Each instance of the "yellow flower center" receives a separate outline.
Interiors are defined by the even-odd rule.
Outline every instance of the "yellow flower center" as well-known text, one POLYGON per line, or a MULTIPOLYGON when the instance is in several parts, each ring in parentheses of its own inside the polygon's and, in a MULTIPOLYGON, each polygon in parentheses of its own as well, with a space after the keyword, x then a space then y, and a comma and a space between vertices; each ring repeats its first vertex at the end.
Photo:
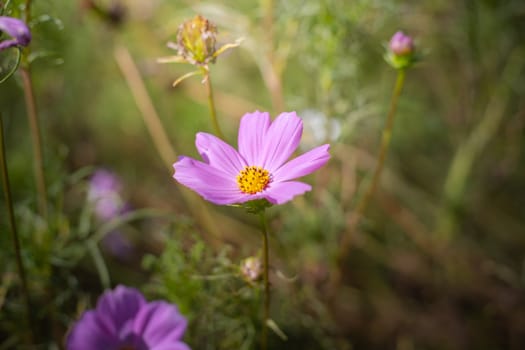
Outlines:
POLYGON ((257 166, 247 166, 242 169, 236 178, 239 188, 243 193, 250 194, 254 194, 258 193, 262 191, 267 187, 271 180, 271 176, 269 172, 261 167, 257 166))

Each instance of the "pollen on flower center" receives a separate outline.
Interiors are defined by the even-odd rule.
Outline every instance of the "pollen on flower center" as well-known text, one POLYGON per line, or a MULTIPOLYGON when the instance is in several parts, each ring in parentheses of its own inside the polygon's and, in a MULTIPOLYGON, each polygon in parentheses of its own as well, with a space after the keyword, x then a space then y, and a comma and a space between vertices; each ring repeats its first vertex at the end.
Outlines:
POLYGON ((245 166, 243 170, 237 175, 236 180, 240 190, 244 193, 249 194, 254 194, 258 193, 262 191, 267 187, 271 180, 271 176, 269 172, 265 169, 261 167, 257 166, 245 166))

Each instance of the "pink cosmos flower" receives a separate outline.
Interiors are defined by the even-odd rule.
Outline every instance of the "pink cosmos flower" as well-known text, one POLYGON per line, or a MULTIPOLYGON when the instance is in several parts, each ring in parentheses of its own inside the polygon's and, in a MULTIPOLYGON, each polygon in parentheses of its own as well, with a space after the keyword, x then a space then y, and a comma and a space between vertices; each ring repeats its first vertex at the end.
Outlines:
POLYGON ((236 204, 264 198, 273 204, 282 204, 301 194, 311 190, 311 186, 305 183, 293 180, 311 173, 323 166, 330 158, 328 144, 320 146, 287 162, 299 145, 303 129, 303 122, 294 112, 282 113, 272 122, 268 113, 256 111, 244 115, 241 120, 238 135, 238 151, 220 139, 210 134, 201 132, 196 135, 196 147, 204 161, 200 161, 183 156, 173 165, 175 170, 174 178, 180 183, 193 190, 207 200, 217 204, 236 204))

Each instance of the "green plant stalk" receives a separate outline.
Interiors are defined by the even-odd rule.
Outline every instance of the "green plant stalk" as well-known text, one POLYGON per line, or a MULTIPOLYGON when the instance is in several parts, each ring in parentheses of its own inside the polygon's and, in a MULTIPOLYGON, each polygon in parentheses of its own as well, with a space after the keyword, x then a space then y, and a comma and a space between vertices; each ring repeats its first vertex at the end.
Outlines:
POLYGON ((209 70, 207 67, 202 69, 204 77, 204 83, 206 87, 208 103, 212 124, 218 137, 224 140, 224 136, 220 128, 217 117, 213 94, 213 89, 209 70))
MULTIPOLYGON (((114 57, 132 94, 133 98, 159 155, 169 170, 172 171, 172 163, 177 159, 177 155, 171 144, 157 112, 138 69, 128 49, 124 46, 115 47, 114 53, 114 57)), ((208 207, 189 190, 182 189, 181 194, 187 203, 192 214, 197 220, 203 224, 203 227, 215 237, 219 237, 220 233, 211 215, 208 207)))
POLYGON ((261 230, 263 238, 263 268, 264 298, 263 321, 263 329, 261 339, 261 350, 267 350, 268 327, 267 322, 269 319, 270 297, 269 270, 269 256, 268 233, 268 228, 266 216, 264 210, 259 213, 261 226, 261 230))
POLYGON ((88 249, 89 253, 90 253, 96 268, 99 275, 100 282, 104 290, 111 288, 111 281, 108 269, 103 257, 96 243, 92 238, 86 242, 88 249))
POLYGON ((334 282, 340 278, 340 269, 345 255, 351 243, 353 232, 359 223, 367 207, 370 200, 373 196, 378 187, 381 174, 384 166, 390 143, 392 135, 397 105, 405 80, 405 69, 398 69, 396 81, 395 83, 385 126, 383 130, 380 149, 377 159, 376 167, 373 176, 372 180, 370 185, 358 204, 356 211, 355 218, 348 229, 342 237, 339 247, 336 262, 338 266, 334 282))
POLYGON ((263 15, 261 25, 264 30, 264 34, 263 38, 265 42, 264 57, 259 58, 261 61, 261 70, 264 80, 269 92, 274 112, 281 112, 286 109, 283 95, 282 78, 282 74, 285 63, 283 58, 275 55, 276 49, 275 50, 274 9, 275 7, 274 0, 261 0, 260 4, 263 15))
POLYGON ((366 192, 359 203, 356 211, 359 218, 364 214, 370 200, 374 194, 378 187, 381 174, 383 169, 390 144, 398 101, 405 81, 405 69, 399 69, 397 75, 396 82, 394 88, 389 111, 387 117, 386 123, 382 133, 381 145, 377 160, 376 166, 371 183, 366 192))
POLYGON ((480 158, 483 152, 489 143, 495 136, 505 115, 505 111, 507 107, 511 92, 511 84, 523 68, 523 51, 520 49, 516 49, 510 54, 499 81, 496 85, 481 120, 466 139, 458 148, 450 165, 444 185, 444 201, 437 225, 436 234, 444 241, 448 241, 453 237, 456 226, 456 209, 462 204, 470 176, 475 164, 476 160, 480 158))
MULTIPOLYGON (((30 328, 33 332, 32 311, 29 292, 26 275, 21 254, 21 246, 15 219, 10 187, 7 164, 5 148, 3 124, 2 118, 0 115, 0 163, 2 175, 2 184, 5 195, 5 199, 8 213, 9 222, 15 254, 17 267, 27 310, 27 321, 30 328)), ((33 338, 28 339, 32 343, 33 338)))
POLYGON ((41 135, 35 99, 33 90, 33 86, 30 72, 27 64, 20 70, 23 82, 24 94, 32 141, 34 158, 34 166, 35 178, 38 196, 38 206, 40 215, 45 218, 47 217, 47 191, 44 173, 43 157, 41 135))
POLYGON ((29 24, 31 20, 31 10, 32 0, 26 0, 25 5, 24 11, 25 17, 24 19, 25 23, 29 24))
POLYGON ((120 69, 133 96, 135 102, 140 112, 146 127, 151 137, 151 139, 159 155, 170 170, 172 169, 171 164, 178 158, 172 146, 160 118, 150 97, 140 73, 128 49, 124 46, 120 46, 114 49, 114 57, 120 69))
POLYGON ((377 189, 382 171, 383 170, 386 158, 389 148, 392 135, 397 105, 404 83, 405 77, 405 69, 399 69, 397 75, 396 83, 395 84, 391 101, 390 108, 385 126, 382 133, 382 137, 380 149, 376 166, 371 183, 367 191, 357 207, 357 212, 360 218, 364 214, 370 200, 377 189))

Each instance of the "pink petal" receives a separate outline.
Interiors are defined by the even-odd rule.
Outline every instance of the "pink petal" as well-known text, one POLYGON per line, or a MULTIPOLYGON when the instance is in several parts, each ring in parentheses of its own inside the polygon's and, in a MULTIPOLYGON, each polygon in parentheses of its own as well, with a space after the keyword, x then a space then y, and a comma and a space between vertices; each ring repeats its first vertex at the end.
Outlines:
POLYGON ((155 301, 143 306, 134 321, 133 329, 135 334, 140 336, 149 349, 155 349, 170 346, 172 350, 185 349, 184 345, 181 341, 187 326, 187 321, 178 311, 174 305, 161 301, 155 301))
POLYGON ((262 152, 261 156, 262 166, 272 173, 285 163, 285 162, 297 148, 299 144, 303 129, 303 121, 297 116, 295 112, 291 112, 289 113, 281 113, 273 122, 270 126, 266 134, 263 144, 263 148, 258 152, 262 152))
POLYGON ((329 160, 330 156, 329 152, 330 145, 326 144, 315 148, 299 156, 285 164, 272 174, 275 181, 286 181, 307 175, 315 171, 325 164, 329 160))
POLYGON ((306 192, 311 190, 311 186, 307 184, 302 182, 292 181, 282 182, 272 183, 268 189, 264 191, 264 197, 270 202, 274 204, 282 204, 289 201, 294 197, 302 194, 306 192))
POLYGON ((235 178, 221 170, 210 165, 193 159, 188 157, 180 157, 178 162, 173 164, 175 171, 174 178, 180 183, 196 192, 207 200, 217 204, 229 204, 238 203, 239 199, 245 196, 239 189, 237 184, 235 178))
POLYGON ((186 344, 182 342, 178 342, 175 344, 162 344, 151 347, 149 350, 191 350, 191 348, 186 344))
POLYGON ((114 348, 119 345, 119 340, 116 334, 109 332, 107 328, 99 321, 96 311, 92 310, 84 313, 80 319, 74 324, 66 339, 66 345, 68 350, 82 350, 101 349, 114 348))
POLYGON ((257 165, 262 166, 261 155, 267 131, 270 126, 271 122, 269 113, 256 111, 255 112, 246 114, 241 118, 238 134, 238 146, 239 152, 249 165, 257 165))
POLYGON ((234 177, 243 169, 246 164, 237 151, 228 144, 211 134, 201 132, 196 134, 196 146, 204 161, 206 163, 216 168, 220 169, 226 173, 234 177))
POLYGON ((142 294, 136 289, 119 285, 115 289, 106 291, 99 299, 97 303, 96 311, 99 316, 100 322, 104 324, 113 334, 117 334, 126 322, 134 317, 142 305, 146 302, 142 294))

